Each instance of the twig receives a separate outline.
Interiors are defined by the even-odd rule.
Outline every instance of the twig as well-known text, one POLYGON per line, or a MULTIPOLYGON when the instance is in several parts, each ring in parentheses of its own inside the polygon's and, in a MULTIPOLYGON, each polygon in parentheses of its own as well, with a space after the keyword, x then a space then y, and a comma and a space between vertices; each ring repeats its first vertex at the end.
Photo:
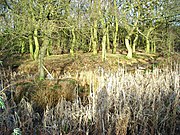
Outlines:
POLYGON ((46 69, 44 65, 43 67, 48 74, 50 78, 50 79, 54 79, 54 78, 47 69, 47 67, 46 69))

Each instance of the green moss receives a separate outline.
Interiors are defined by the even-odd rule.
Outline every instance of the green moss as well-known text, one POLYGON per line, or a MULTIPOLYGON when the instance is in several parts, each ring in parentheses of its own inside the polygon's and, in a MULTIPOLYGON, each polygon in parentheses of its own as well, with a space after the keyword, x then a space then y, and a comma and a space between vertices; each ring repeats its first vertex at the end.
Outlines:
POLYGON ((52 90, 60 90, 61 88, 61 86, 57 84, 55 84, 52 88, 52 90))

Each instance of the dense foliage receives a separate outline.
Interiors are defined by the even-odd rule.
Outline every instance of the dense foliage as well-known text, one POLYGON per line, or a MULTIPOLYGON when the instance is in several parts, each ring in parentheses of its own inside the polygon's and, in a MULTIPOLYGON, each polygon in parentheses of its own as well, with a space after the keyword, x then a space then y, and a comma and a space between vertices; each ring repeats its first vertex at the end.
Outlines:
POLYGON ((144 49, 148 53, 159 51, 166 53, 176 50, 179 50, 179 6, 176 6, 180 4, 178 0, 164 0, 160 1, 154 0, 149 1, 147 0, 133 0, 129 1, 117 0, 78 0, 80 1, 72 0, 69 1, 65 0, 49 0, 45 1, 37 0, 25 0, 15 1, 5 0, 0 2, 0 45, 1 53, 30 53, 31 59, 37 59, 41 49, 45 51, 47 50, 47 55, 52 54, 71 53, 72 55, 80 50, 84 52, 92 51, 95 54, 102 50, 102 56, 105 60, 106 51, 112 50, 113 54, 117 52, 117 48, 120 49, 126 48, 128 51, 128 57, 131 58, 133 53, 138 48, 144 49))

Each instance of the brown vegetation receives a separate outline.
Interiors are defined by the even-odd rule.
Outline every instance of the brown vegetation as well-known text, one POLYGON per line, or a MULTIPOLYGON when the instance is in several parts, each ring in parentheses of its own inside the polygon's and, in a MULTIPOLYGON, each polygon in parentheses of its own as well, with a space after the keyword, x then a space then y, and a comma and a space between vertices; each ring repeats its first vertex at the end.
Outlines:
POLYGON ((14 91, 14 99, 17 104, 24 98, 27 101, 32 103, 34 107, 34 108, 38 108, 40 110, 45 110, 47 105, 48 106, 51 107, 55 107, 57 104, 59 100, 64 99, 68 101, 74 101, 77 97, 78 96, 83 100, 81 101, 85 103, 85 100, 88 94, 85 94, 89 92, 89 88, 84 86, 77 81, 77 80, 70 78, 63 78, 65 79, 51 80, 37 81, 33 80, 26 82, 26 81, 16 84, 16 88, 14 91))
MULTIPOLYGON (((172 64, 159 68, 151 68, 139 69, 138 66, 132 68, 137 69, 132 72, 128 67, 124 68, 120 65, 113 65, 112 70, 109 69, 107 63, 102 63, 105 68, 98 68, 93 65, 89 67, 89 70, 84 70, 77 64, 76 68, 71 65, 70 64, 68 69, 74 68, 75 72, 71 73, 71 70, 65 72, 52 80, 47 78, 43 81, 36 80, 36 73, 30 72, 22 73, 23 69, 19 68, 19 72, 11 72, 9 71, 4 73, 4 85, 12 84, 8 87, 6 87, 0 94, 2 95, 5 91, 4 100, 8 109, 1 110, 0 128, 2 134, 12 133, 14 128, 19 127, 23 134, 60 134, 58 133, 67 134, 105 134, 109 135, 114 134, 120 135, 143 134, 160 134, 169 135, 170 133, 175 134, 179 132, 179 82, 179 65, 177 61, 172 64), (117 70, 113 69, 117 66, 117 70)), ((93 57, 89 59, 85 57, 83 62, 90 61, 85 64, 91 65, 93 57)), ((34 67, 30 63, 26 65, 33 69, 34 67)), ((50 66, 53 68, 59 67, 55 60, 56 66, 50 66)), ((83 60, 76 58, 73 62, 79 61, 83 60)), ((50 73, 53 75, 48 66, 46 66, 50 73)), ((53 61, 52 57, 50 61, 47 60, 46 63, 53 61)), ((59 59, 60 65, 64 63, 59 59)), ((116 60, 113 56, 112 63, 116 60)), ((162 58, 164 63, 165 58, 162 58)))
MULTIPOLYGON (((173 53, 171 57, 163 56, 159 55, 161 54, 145 54, 140 52, 136 52, 138 53, 131 59, 127 59, 125 55, 121 54, 107 54, 107 61, 103 62, 102 62, 100 53, 96 56, 94 56, 90 53, 82 53, 84 54, 78 53, 75 57, 71 57, 71 56, 67 54, 61 55, 53 55, 46 58, 45 59, 45 66, 52 75, 56 78, 61 78, 64 73, 68 73, 75 74, 78 72, 85 71, 93 71, 100 67, 101 67, 107 70, 115 71, 120 67, 122 66, 127 67, 128 72, 129 71, 133 71, 138 67, 142 67, 145 69, 151 69, 154 67, 163 67, 163 65, 173 64, 170 62, 175 61, 180 61, 179 56, 178 54, 174 54, 173 53)), ((28 60, 21 64, 17 71, 21 73, 22 74, 32 74, 37 76, 38 74, 37 68, 38 64, 38 62, 28 60)), ((13 63, 14 62, 10 63, 13 64, 13 63)))

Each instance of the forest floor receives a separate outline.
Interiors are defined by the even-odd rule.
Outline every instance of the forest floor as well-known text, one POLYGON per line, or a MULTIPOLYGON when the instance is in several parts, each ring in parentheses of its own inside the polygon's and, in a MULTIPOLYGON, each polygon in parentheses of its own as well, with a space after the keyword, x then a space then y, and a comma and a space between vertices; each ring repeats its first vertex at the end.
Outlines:
MULTIPOLYGON (((176 62, 180 61, 180 55, 179 53, 175 53, 168 56, 169 55, 163 55, 158 53, 156 54, 147 54, 140 51, 139 51, 135 54, 134 54, 132 59, 127 59, 126 56, 126 52, 122 52, 118 54, 107 53, 107 57, 105 61, 102 61, 101 57, 101 53, 98 53, 98 55, 94 56, 90 53, 78 53, 73 57, 69 54, 56 55, 52 55, 45 58, 45 63, 44 65, 48 72, 53 74, 56 77, 65 73, 74 73, 84 71, 93 71, 98 68, 102 68, 106 70, 115 71, 120 67, 126 67, 127 71, 133 72, 137 69, 144 70, 151 70, 156 67, 160 67, 160 68, 167 65, 173 64, 171 61, 176 62)), ((5 63, 5 67, 9 66, 14 70, 19 72, 25 74, 37 75, 38 69, 38 61, 34 61, 30 60, 28 55, 24 55, 22 56, 16 56, 10 57, 5 63)))

